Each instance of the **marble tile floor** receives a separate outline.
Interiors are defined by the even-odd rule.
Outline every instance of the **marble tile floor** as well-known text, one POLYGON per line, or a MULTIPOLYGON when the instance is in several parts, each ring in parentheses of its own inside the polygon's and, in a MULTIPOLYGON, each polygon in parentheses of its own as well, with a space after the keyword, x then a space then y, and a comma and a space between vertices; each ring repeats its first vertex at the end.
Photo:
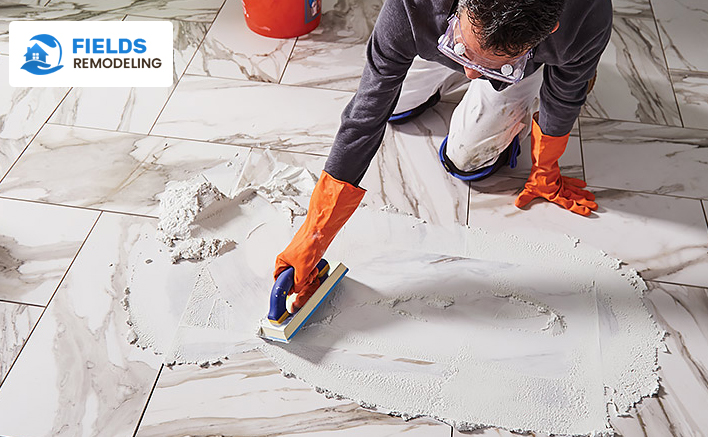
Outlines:
MULTIPOLYGON (((18 0, 0 8, 0 325, 0 435, 12 437, 63 436, 287 435, 340 436, 446 436, 463 434, 430 419, 404 420, 365 409, 350 401, 327 399, 296 379, 287 379, 259 352, 231 356, 222 366, 164 366, 161 357, 128 344, 126 318, 120 302, 126 282, 126 254, 143 226, 154 226, 160 194, 167 181, 184 179, 219 166, 255 162, 269 153, 278 160, 320 172, 338 126, 340 112, 356 90, 366 41, 382 3, 378 0, 324 0, 322 26, 308 36, 286 40, 267 39, 247 31, 238 0, 131 1, 127 0, 18 0), (116 20, 169 19, 175 23, 175 82, 170 89, 11 88, 7 78, 7 28, 9 21, 18 20, 116 20)), ((442 225, 460 223, 496 231, 527 233, 542 227, 576 236, 635 267, 648 282, 647 306, 667 333, 666 352, 660 354, 662 389, 656 397, 646 399, 627 417, 612 419, 617 431, 623 436, 706 436, 708 395, 708 95, 708 69, 702 35, 708 35, 707 8, 702 0, 615 0, 615 33, 600 67, 599 79, 560 163, 564 174, 585 179, 599 198, 600 210, 588 219, 572 215, 551 204, 535 201, 522 211, 512 205, 531 165, 527 147, 517 168, 471 186, 446 175, 436 159, 437 148, 446 134, 454 104, 441 103, 412 123, 387 129, 383 144, 361 185, 368 189, 365 204, 390 208, 442 225)), ((470 435, 511 435, 508 431, 488 429, 470 435)))

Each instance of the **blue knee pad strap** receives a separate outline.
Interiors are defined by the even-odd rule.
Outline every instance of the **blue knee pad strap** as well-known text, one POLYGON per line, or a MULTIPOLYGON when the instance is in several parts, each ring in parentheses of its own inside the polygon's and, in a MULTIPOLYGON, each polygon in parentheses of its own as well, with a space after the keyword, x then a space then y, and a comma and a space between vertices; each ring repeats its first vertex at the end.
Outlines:
POLYGON ((511 168, 517 167, 517 158, 520 153, 520 142, 517 134, 510 144, 500 155, 496 162, 486 167, 470 172, 465 172, 458 169, 455 166, 448 158, 445 153, 448 137, 446 136, 439 149, 439 158, 445 170, 453 176, 464 181, 478 181, 484 179, 499 170, 506 162, 508 156, 508 162, 511 168))

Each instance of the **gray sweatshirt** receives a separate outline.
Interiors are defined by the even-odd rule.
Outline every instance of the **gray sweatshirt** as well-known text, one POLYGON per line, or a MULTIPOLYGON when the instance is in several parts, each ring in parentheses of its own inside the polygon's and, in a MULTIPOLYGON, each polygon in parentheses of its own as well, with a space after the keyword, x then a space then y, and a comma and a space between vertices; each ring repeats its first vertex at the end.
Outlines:
MULTIPOLYGON (((399 97, 402 83, 415 56, 438 63, 464 73, 463 67, 444 56, 437 48, 438 37, 446 31, 448 17, 455 11, 457 0, 386 0, 383 6, 367 45, 367 60, 357 92, 343 112, 340 126, 324 169, 335 178, 358 186, 382 141, 387 121, 392 114, 399 97)), ((601 55, 610 39, 612 24, 612 0, 567 0, 560 21, 560 28, 536 46, 525 70, 525 78, 545 64, 543 82, 540 92, 540 109, 539 124, 544 134, 561 137, 570 131, 585 101, 588 82, 594 75, 601 55)), ((491 80, 493 87, 500 91, 506 84, 491 80)))

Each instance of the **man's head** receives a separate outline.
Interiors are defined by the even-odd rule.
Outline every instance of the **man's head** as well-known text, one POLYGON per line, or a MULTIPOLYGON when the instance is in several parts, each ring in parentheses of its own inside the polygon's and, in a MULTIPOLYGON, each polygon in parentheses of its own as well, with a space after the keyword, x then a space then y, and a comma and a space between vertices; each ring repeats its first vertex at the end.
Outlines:
MULTIPOLYGON (((557 29, 560 16, 564 6, 565 0, 459 0, 458 12, 463 39, 468 48, 489 59, 507 60, 516 58, 534 47, 550 34, 557 29)), ((467 70, 468 76, 480 76, 467 70)))
POLYGON ((464 28, 464 17, 467 17, 478 42, 483 50, 490 50, 498 55, 517 56, 534 47, 547 36, 554 31, 557 25, 566 0, 460 0, 458 8, 459 16, 464 28))

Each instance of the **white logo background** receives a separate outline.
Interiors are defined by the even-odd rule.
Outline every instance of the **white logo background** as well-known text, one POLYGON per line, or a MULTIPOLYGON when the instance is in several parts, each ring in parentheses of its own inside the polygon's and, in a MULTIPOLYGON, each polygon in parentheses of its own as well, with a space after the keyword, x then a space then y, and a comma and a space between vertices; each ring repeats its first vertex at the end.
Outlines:
MULTIPOLYGON (((86 87, 167 87, 173 84, 173 27, 170 21, 119 21, 73 22, 61 21, 49 22, 27 21, 10 22, 9 38, 10 46, 10 85, 16 87, 51 87, 55 86, 86 87), (61 69, 46 75, 35 75, 21 68, 25 63, 25 54, 36 42, 29 39, 40 34, 50 34, 60 42, 62 49, 61 69), (145 40, 145 53, 88 53, 82 49, 73 54, 73 42, 74 38, 111 40, 111 50, 118 49, 120 39, 136 40, 141 39, 145 40), (123 60, 159 59, 161 64, 158 68, 76 68, 74 58, 84 59, 95 60, 110 58, 105 64, 112 65, 115 58, 123 60)), ((48 51, 47 63, 55 66, 58 59, 58 50, 48 51)), ((103 46, 104 52, 106 47, 104 42, 103 46)))

